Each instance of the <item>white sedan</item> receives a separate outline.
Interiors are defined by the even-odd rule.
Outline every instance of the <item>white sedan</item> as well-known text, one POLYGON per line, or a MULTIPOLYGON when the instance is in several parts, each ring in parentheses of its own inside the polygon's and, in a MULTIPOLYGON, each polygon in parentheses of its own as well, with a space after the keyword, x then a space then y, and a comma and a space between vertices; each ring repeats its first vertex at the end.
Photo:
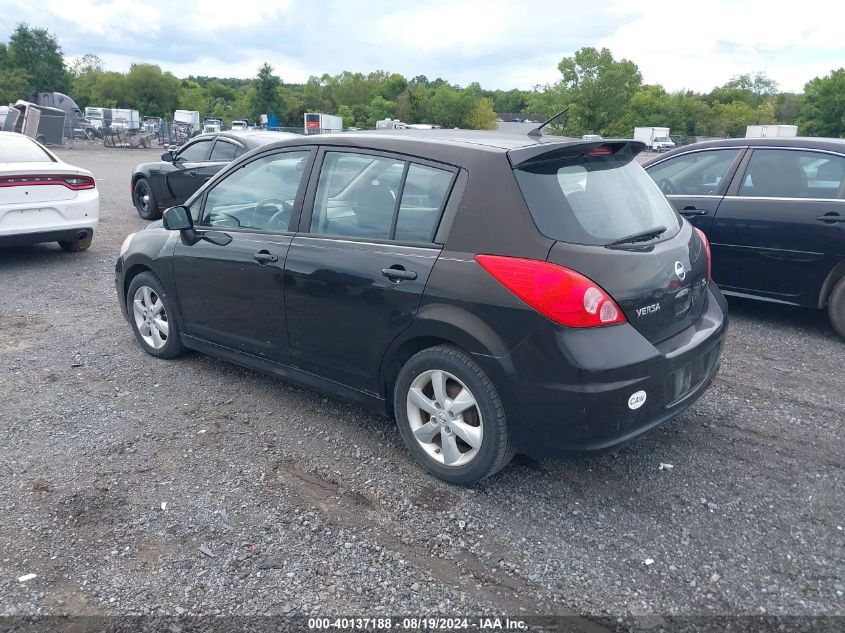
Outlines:
POLYGON ((93 175, 87 170, 67 164, 40 144, 26 136, 12 132, 0 132, 0 246, 57 241, 63 250, 73 252, 86 250, 90 246, 99 217, 99 195, 93 175))

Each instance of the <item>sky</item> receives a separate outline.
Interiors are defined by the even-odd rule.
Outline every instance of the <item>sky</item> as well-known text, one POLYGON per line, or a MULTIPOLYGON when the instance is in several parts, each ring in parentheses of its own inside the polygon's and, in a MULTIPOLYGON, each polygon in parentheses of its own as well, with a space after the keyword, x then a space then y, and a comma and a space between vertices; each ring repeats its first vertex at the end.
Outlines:
POLYGON ((178 76, 254 77, 265 60, 285 82, 304 82, 310 75, 337 74, 344 70, 366 73, 378 69, 414 76, 441 77, 462 87, 474 81, 489 89, 526 89, 560 80, 557 64, 583 46, 608 47, 616 59, 626 58, 638 64, 645 83, 658 83, 671 92, 684 89, 706 92, 739 74, 760 72, 777 81, 780 90, 800 92, 807 81, 845 66, 844 1, 820 0, 789 2, 757 0, 522 0, 262 0, 242 5, 232 0, 4 0, 0 18, 0 41, 6 41, 18 22, 48 29, 58 40, 69 62, 89 52, 100 56, 107 70, 127 71, 132 63, 154 63, 178 76))

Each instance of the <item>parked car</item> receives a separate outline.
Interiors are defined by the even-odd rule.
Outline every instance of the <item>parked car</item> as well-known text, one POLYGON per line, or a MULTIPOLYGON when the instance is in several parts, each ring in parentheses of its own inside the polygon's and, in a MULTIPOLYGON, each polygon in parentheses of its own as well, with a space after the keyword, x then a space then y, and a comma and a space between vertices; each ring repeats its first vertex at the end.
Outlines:
POLYGON ((817 309, 827 308, 833 328, 845 338, 845 141, 840 139, 804 138, 739 138, 704 142, 682 147, 645 163, 645 168, 679 212, 709 237, 713 251, 713 277, 726 294, 817 309))
POLYGON ((0 132, 0 246, 21 245, 57 241, 63 250, 75 252, 89 249, 99 217, 99 194, 92 172, 66 163, 33 139, 15 132, 0 132))
POLYGON ((442 130, 302 136, 263 147, 234 161, 185 203, 164 212, 163 224, 128 236, 116 264, 116 287, 122 309, 141 347, 152 356, 172 359, 188 347, 393 413, 409 451, 430 473, 451 483, 470 483, 494 474, 517 452, 538 456, 605 448, 624 442, 679 414, 700 396, 716 373, 727 324, 726 302, 710 279, 708 242, 676 213, 634 158, 644 145, 630 141, 593 142, 442 130))
POLYGON ((161 157, 161 162, 139 164, 134 170, 131 177, 132 202, 141 218, 148 220, 160 219, 163 208, 183 203, 204 183, 233 159, 255 148, 273 141, 296 136, 292 134, 244 131, 240 132, 223 132, 199 135, 177 150, 165 152, 161 157))

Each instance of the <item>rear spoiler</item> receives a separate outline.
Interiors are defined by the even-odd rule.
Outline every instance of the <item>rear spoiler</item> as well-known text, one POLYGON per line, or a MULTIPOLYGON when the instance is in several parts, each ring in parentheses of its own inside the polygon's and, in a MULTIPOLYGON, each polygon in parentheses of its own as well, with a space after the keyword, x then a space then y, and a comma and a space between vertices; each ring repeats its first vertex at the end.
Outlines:
POLYGON ((597 141, 583 141, 579 140, 543 142, 510 150, 506 153, 513 168, 526 164, 587 155, 597 150, 609 155, 628 156, 634 157, 647 147, 643 142, 625 139, 605 139, 597 141))

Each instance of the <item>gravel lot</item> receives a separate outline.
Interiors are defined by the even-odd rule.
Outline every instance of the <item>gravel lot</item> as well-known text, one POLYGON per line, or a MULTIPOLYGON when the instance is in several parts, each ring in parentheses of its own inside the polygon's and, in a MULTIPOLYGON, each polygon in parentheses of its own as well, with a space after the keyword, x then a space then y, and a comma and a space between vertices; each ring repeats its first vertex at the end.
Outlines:
POLYGON ((845 441, 845 344, 836 337, 823 314, 732 299, 732 325, 719 376, 705 396, 679 419, 612 453, 551 461, 520 459, 494 479, 461 489, 427 477, 409 458, 391 421, 347 404, 196 353, 168 363, 143 354, 120 314, 113 285, 113 266, 123 237, 145 225, 130 206, 128 180, 131 167, 158 152, 77 149, 58 152, 66 159, 93 170, 100 186, 102 219, 90 251, 69 255, 53 245, 0 249, 0 473, 0 614, 249 614, 328 615, 584 614, 592 619, 645 615, 736 614, 845 615, 845 441), (31 572, 38 576, 24 583, 16 579, 31 572))

